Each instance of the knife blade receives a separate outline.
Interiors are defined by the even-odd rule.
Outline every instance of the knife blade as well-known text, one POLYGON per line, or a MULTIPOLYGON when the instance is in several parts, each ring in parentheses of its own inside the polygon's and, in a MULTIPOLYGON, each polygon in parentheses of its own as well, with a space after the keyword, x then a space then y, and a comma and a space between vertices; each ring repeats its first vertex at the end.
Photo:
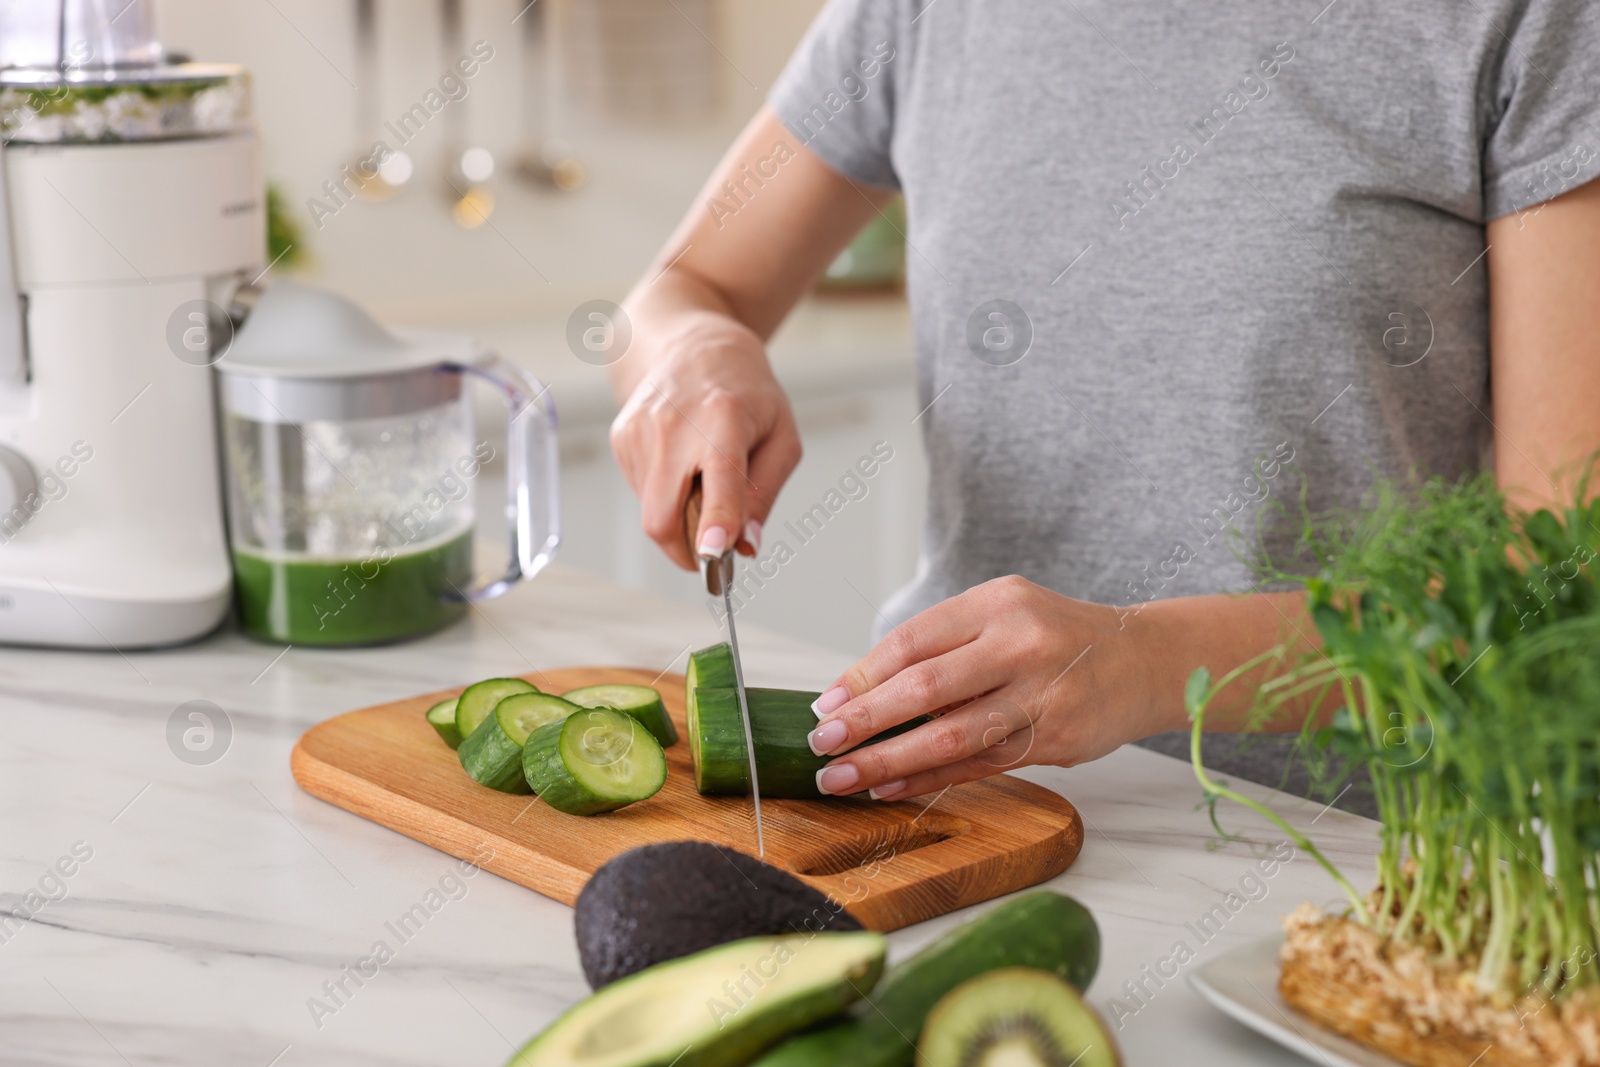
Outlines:
POLYGON ((733 537, 727 550, 719 556, 701 555, 695 544, 695 535, 698 529, 702 502, 702 482, 698 472, 692 482, 684 513, 685 536, 691 552, 698 560, 708 595, 721 598, 723 606, 723 628, 730 647, 734 670, 736 695, 744 733, 754 811, 758 856, 764 859, 764 839, 759 780, 753 738, 753 733, 731 598, 734 570, 734 549, 739 538, 733 537))

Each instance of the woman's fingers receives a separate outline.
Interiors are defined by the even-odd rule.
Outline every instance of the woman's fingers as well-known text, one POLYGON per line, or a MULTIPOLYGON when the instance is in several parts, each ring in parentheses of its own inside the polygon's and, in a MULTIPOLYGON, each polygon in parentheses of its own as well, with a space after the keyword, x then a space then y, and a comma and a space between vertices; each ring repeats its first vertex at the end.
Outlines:
POLYGON ((980 699, 901 735, 859 748, 825 766, 818 774, 818 790, 832 795, 873 789, 955 765, 973 762, 984 767, 984 774, 993 774, 1023 763, 1031 751, 1034 716, 1007 697, 997 694, 980 699))
MULTIPOLYGON (((865 743, 889 727, 972 700, 1004 684, 1009 671, 997 658, 987 652, 978 642, 964 644, 947 653, 913 663, 862 696, 851 701, 821 721, 807 740, 817 755, 841 753, 865 743)), ((942 715, 939 721, 954 720, 954 715, 942 715)))
POLYGON ((693 571, 698 565, 697 555, 720 555, 745 535, 748 500, 756 487, 746 472, 751 446, 738 403, 724 393, 703 401, 694 420, 658 387, 645 383, 652 390, 648 418, 629 425, 622 433, 614 433, 614 445, 630 481, 637 483, 645 532, 679 566, 693 571), (683 514, 695 474, 701 475, 700 518, 696 529, 686 531, 683 514))
POLYGON ((702 490, 701 512, 698 530, 694 533, 696 555, 718 557, 735 544, 742 535, 745 521, 745 496, 750 485, 746 470, 747 455, 741 445, 710 446, 701 462, 702 490))
POLYGON ((800 461, 802 453, 800 438, 791 416, 784 416, 750 456, 748 473, 751 485, 746 487, 746 525, 742 533, 742 545, 747 555, 754 556, 759 552, 763 525, 767 520, 779 492, 800 461))
POLYGON ((697 564, 685 539, 684 510, 694 471, 693 457, 675 457, 671 451, 667 451, 649 466, 639 493, 644 531, 672 561, 684 569, 695 570, 697 564))
POLYGON ((906 779, 888 782, 868 791, 873 799, 885 801, 899 801, 929 794, 936 794, 949 787, 983 779, 994 775, 997 771, 981 755, 933 770, 914 774, 906 779))
POLYGON ((733 548, 753 555, 760 541, 760 529, 780 489, 799 461, 800 445, 790 405, 765 356, 761 336, 726 315, 707 312, 691 315, 646 340, 656 351, 650 373, 635 384, 611 428, 611 443, 627 482, 641 495, 645 532, 682 568, 694 570, 698 554, 716 555, 733 548), (684 531, 683 509, 695 476, 700 475, 699 519, 693 530, 684 531))
MULTIPOLYGON (((841 676, 836 683, 820 696, 813 709, 822 720, 838 714, 852 715, 851 702, 915 665, 924 663, 972 641, 982 629, 983 613, 974 610, 970 590, 931 607, 891 630, 869 653, 841 676)), ((920 714, 959 698, 952 698, 925 705, 912 714, 920 714)))

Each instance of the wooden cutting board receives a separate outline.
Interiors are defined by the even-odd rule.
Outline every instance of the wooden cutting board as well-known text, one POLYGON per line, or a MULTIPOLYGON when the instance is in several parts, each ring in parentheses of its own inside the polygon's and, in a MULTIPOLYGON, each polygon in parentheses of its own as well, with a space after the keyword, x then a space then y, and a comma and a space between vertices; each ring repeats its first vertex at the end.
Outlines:
MULTIPOLYGON (((559 813, 530 797, 499 793, 473 782, 424 718, 428 706, 461 692, 455 688, 347 713, 308 729, 292 750, 292 774, 308 793, 570 905, 595 869, 625 850, 648 843, 695 839, 756 853, 752 804, 747 797, 703 797, 694 790, 689 748, 683 740, 667 749, 669 780, 655 798, 589 819, 559 813)), ((1081 849, 1084 829, 1071 803, 1044 787, 1002 775, 953 788, 931 803, 928 797, 897 803, 850 799, 766 801, 763 805, 766 859, 843 903, 868 928, 887 932, 1042 882, 1069 867, 1081 849)), ((685 731, 683 677, 627 668, 564 668, 525 676, 549 693, 600 683, 655 684, 682 735, 685 731)))

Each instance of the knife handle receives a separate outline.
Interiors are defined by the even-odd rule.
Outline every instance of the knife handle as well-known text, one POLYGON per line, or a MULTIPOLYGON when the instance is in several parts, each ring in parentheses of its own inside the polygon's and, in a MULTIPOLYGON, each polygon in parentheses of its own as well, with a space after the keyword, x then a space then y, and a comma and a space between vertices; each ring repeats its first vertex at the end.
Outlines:
POLYGON ((691 558, 698 559, 699 555, 695 538, 698 530, 703 508, 703 487, 701 473, 695 472, 686 501, 683 515, 684 537, 691 558))

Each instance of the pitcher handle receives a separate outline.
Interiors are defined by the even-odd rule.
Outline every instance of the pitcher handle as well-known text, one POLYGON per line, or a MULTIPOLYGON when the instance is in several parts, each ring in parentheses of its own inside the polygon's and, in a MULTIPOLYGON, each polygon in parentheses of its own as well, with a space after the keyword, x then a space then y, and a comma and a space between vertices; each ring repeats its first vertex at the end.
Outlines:
POLYGON ((556 411, 548 389, 534 375, 498 356, 490 355, 468 364, 450 364, 450 368, 494 385, 507 407, 506 465, 507 475, 506 515, 509 533, 509 558, 503 573, 464 592, 467 601, 478 602, 499 597, 517 583, 533 577, 553 559, 560 542, 558 442, 556 411))

